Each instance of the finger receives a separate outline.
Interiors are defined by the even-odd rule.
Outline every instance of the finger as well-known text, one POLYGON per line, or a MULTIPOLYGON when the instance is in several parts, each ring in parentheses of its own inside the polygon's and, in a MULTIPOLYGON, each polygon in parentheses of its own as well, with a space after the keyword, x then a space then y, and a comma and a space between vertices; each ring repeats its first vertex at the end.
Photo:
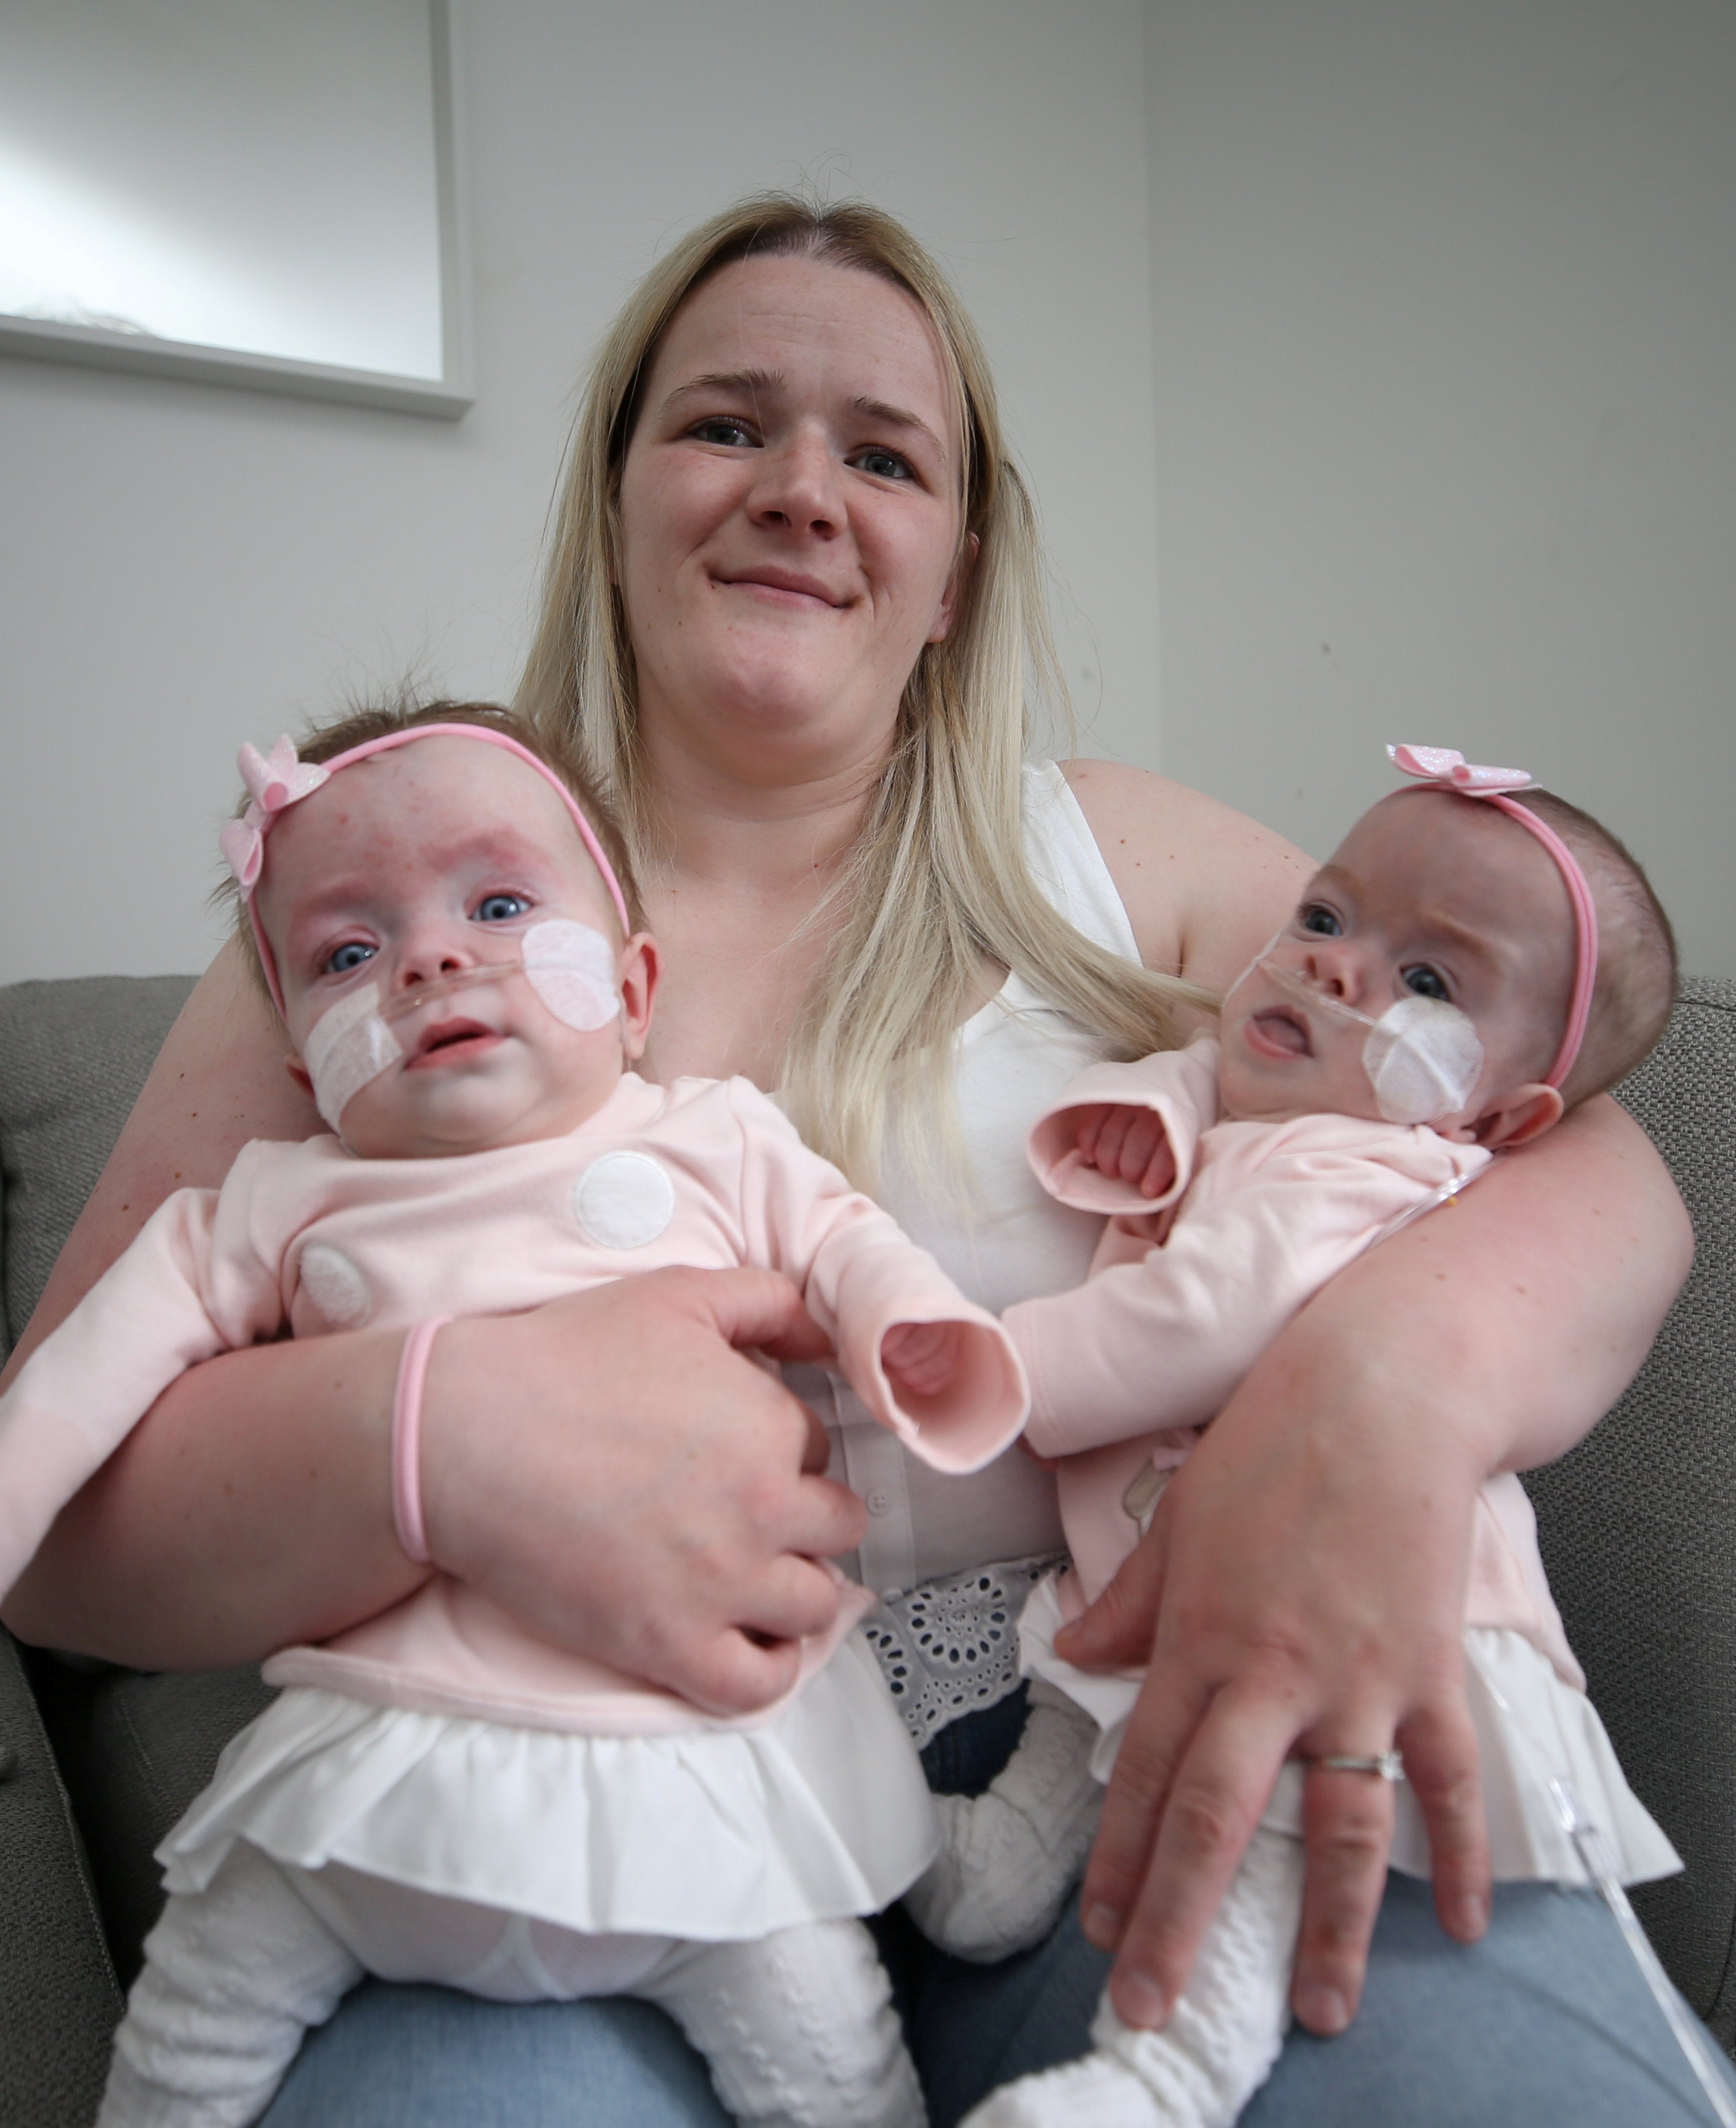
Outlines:
POLYGON ((1121 1151, 1134 1112, 1124 1105, 1113 1105, 1107 1109, 1098 1133, 1094 1164, 1101 1174, 1118 1179, 1121 1174, 1121 1151))
POLYGON ((803 1403, 800 1406, 807 1426, 799 1468, 805 1474, 823 1474, 831 1462, 832 1443, 823 1423, 809 1406, 803 1403))
POLYGON ((1121 1158, 1121 1178, 1130 1184, 1136 1184, 1145 1171, 1164 1134, 1161 1120, 1150 1111, 1141 1111, 1132 1117, 1123 1140, 1121 1158))
POLYGON ((1400 1729, 1398 1741, 1405 1758, 1406 1771, 1428 1827, 1437 1914, 1446 1933, 1462 1942, 1477 1941, 1486 1931, 1490 1916, 1491 1864, 1476 1732, 1461 1698, 1455 1704, 1415 1714, 1400 1729))
MULTIPOLYGON (((1163 2021, 1187 1984, 1201 1940, 1213 1920, 1259 1823, 1295 1727, 1293 1710, 1264 1690, 1256 1696, 1231 1685, 1216 1693, 1170 1774, 1150 1860, 1129 1905, 1110 1989, 1115 2007, 1126 2022, 1143 2027, 1163 2021)), ((1145 1769, 1147 1785, 1156 1760, 1145 1769)), ((1181 1695, 1170 1693, 1179 1710, 1181 1695)))
POLYGON ((1111 1111, 1107 1105, 1099 1104, 1084 1106, 1075 1111, 1075 1142, 1081 1158, 1087 1165, 1096 1166, 1098 1143, 1104 1121, 1111 1111))
POLYGON ((853 1550, 861 1542, 868 1513, 861 1499, 846 1485, 822 1476, 806 1475, 798 1479, 794 1507, 786 1529, 780 1532, 784 1551, 812 1559, 829 1558, 853 1550))
POLYGON ((1155 1664, 1147 1674, 1119 1747, 1081 1889, 1081 1921, 1087 1938, 1100 1950, 1118 1950, 1146 1872, 1174 1773, 1185 1744, 1209 1703, 1210 1692, 1203 1684, 1172 1679, 1155 1664))
POLYGON ((809 1316, 796 1287, 782 1275, 751 1266, 682 1274, 691 1284, 696 1307, 709 1318, 720 1336, 738 1348, 761 1350, 776 1357, 799 1362, 818 1359, 830 1349, 828 1342, 809 1316))
POLYGON ((787 1554, 773 1561, 757 1579, 731 1623, 759 1641, 769 1644, 823 1634, 833 1625, 841 1598, 837 1579, 832 1572, 813 1560, 787 1554))
POLYGON ((1137 1185, 1143 1195, 1152 1199, 1160 1195, 1168 1189, 1174 1178, 1174 1161, 1166 1136, 1160 1138, 1137 1185))
MULTIPOLYGON (((1323 2037, 1346 2029, 1359 2004, 1369 1942, 1385 1888, 1394 1812, 1392 1784, 1375 1775, 1315 1768, 1306 1777, 1304 1822, 1307 1851, 1307 1872, 1291 2001, 1297 2018, 1307 2029, 1323 2037)), ((1370 1747, 1365 1742, 1330 1747, 1359 1751, 1370 1747)))
POLYGON ((726 1717, 754 1712, 773 1703, 793 1689, 799 1676, 802 1650, 794 1640, 764 1644, 748 1633, 730 1627, 698 1647, 685 1649, 676 1674, 681 1694, 710 1712, 726 1717))
POLYGON ((1084 1669, 1116 1669, 1144 1664, 1150 1657, 1162 1594, 1167 1557, 1168 1498, 1164 1496, 1149 1529, 1098 1597, 1079 1618, 1063 1627, 1055 1635, 1055 1647, 1066 1660, 1084 1669))

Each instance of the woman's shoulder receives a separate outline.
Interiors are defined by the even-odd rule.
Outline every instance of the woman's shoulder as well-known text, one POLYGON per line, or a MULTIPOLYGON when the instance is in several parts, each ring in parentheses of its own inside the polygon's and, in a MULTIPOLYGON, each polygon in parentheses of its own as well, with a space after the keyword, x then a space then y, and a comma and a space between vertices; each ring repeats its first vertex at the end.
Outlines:
POLYGON ((1220 801, 1154 772, 1111 762, 1074 758, 1058 764, 1122 900, 1146 966, 1184 975, 1215 989, 1226 986, 1287 916, 1312 867, 1307 858, 1283 838, 1220 801))

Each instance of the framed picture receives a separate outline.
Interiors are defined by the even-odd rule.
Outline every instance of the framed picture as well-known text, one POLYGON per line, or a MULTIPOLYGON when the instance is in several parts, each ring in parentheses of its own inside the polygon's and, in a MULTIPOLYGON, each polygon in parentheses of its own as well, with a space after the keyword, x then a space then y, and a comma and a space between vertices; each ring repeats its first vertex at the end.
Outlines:
POLYGON ((457 419, 472 402, 450 0, 7 0, 0 15, 0 354, 149 373, 457 419))

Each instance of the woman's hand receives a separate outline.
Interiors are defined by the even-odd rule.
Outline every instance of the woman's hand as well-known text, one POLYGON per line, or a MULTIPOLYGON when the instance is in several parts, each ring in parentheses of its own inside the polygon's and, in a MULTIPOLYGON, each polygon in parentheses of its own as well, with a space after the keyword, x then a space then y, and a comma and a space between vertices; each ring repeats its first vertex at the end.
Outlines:
POLYGON ((837 1583, 816 1560, 859 1542, 865 1513, 855 1494, 821 1476, 828 1451, 819 1423, 746 1349, 804 1361, 827 1350, 791 1284, 770 1271, 651 1271, 514 1318, 457 1320, 439 1333, 424 1403, 421 1481, 430 1549, 436 1561, 547 1636, 728 1715, 766 1705, 795 1682, 800 1636, 824 1631, 837 1613, 837 1583), (502 1383, 510 1384, 510 1416, 500 1417, 502 1383))
MULTIPOLYGON (((1083 1893, 1085 1933, 1102 1948, 1120 1950, 1113 1994, 1122 2017, 1139 2026, 1164 2023, 1286 1757, 1380 1751, 1397 1741, 1430 1827, 1440 1917, 1451 1935, 1470 1941, 1486 1925, 1487 1868, 1474 1740, 1464 1702, 1461 1655, 1463 1566, 1480 1473, 1445 1425, 1420 1440, 1413 1400, 1397 1399, 1368 1427, 1350 1418, 1361 1394, 1314 1396, 1296 1374, 1256 1394, 1230 1428, 1217 1423, 1169 1488, 1149 1535, 1093 1609, 1061 1644, 1066 1656, 1089 1667, 1149 1664, 1147 1679, 1119 1756, 1083 1893)), ((1316 2033, 1340 2031, 1355 2011, 1366 1945, 1383 1888, 1393 1815, 1391 1787, 1368 1775, 1315 1771, 1307 1779, 1308 1889, 1293 1992, 1297 2016, 1316 2033)))
MULTIPOLYGON (((794 1636, 827 1626, 837 1604, 832 1577, 813 1560, 857 1542, 864 1510, 848 1490, 812 1473, 824 1461, 823 1436, 804 1406, 738 1347, 811 1357, 821 1342, 792 1285, 769 1272, 666 1271, 621 1281, 519 1316, 454 1322, 437 1339, 424 1403, 424 1505, 435 1557, 550 1637, 725 1712, 774 1699, 795 1676, 794 1636)), ((183 1375, 64 1513, 7 1603, 7 1622, 25 1639, 148 1668, 211 1668, 256 1659, 283 1645, 328 1637, 400 1600, 427 1577, 396 1542, 391 1504, 391 1415, 401 1335, 365 1332, 259 1347, 216 1359, 183 1375)))
MULTIPOLYGON (((1169 1489, 1149 1537, 1062 1646, 1085 1667, 1148 1662, 1150 1672, 1119 1757, 1083 1894, 1087 1934, 1120 1954, 1111 1988, 1119 2013, 1136 2026, 1160 2023, 1186 1982, 1196 1950, 1288 1756, 1400 1750, 1430 1830, 1440 1918, 1462 1940, 1481 1933, 1489 1907, 1487 1845, 1461 1670, 1463 1595, 1474 1494, 1486 1475, 1549 1460, 1581 1437, 1635 1371, 1691 1259, 1691 1236, 1667 1174, 1642 1133, 1606 1098, 1587 1104, 1534 1147, 1499 1162, 1460 1199, 1369 1252, 1333 1280, 1268 1349, 1169 1489)), ((1292 1999, 1303 2024, 1329 2034, 1354 2016, 1384 1880, 1392 1807, 1387 1784, 1365 1775, 1316 1771, 1307 1779, 1308 1881, 1292 1999)))

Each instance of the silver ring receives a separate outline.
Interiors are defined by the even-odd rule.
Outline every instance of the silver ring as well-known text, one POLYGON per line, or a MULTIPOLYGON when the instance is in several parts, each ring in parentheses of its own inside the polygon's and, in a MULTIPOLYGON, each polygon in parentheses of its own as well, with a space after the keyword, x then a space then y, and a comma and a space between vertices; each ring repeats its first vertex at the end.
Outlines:
POLYGON ((1303 1757, 1301 1761, 1307 1768, 1373 1775, 1390 1783, 1402 1782, 1406 1778, 1402 1754, 1396 1747, 1374 1755, 1338 1754, 1303 1757))

